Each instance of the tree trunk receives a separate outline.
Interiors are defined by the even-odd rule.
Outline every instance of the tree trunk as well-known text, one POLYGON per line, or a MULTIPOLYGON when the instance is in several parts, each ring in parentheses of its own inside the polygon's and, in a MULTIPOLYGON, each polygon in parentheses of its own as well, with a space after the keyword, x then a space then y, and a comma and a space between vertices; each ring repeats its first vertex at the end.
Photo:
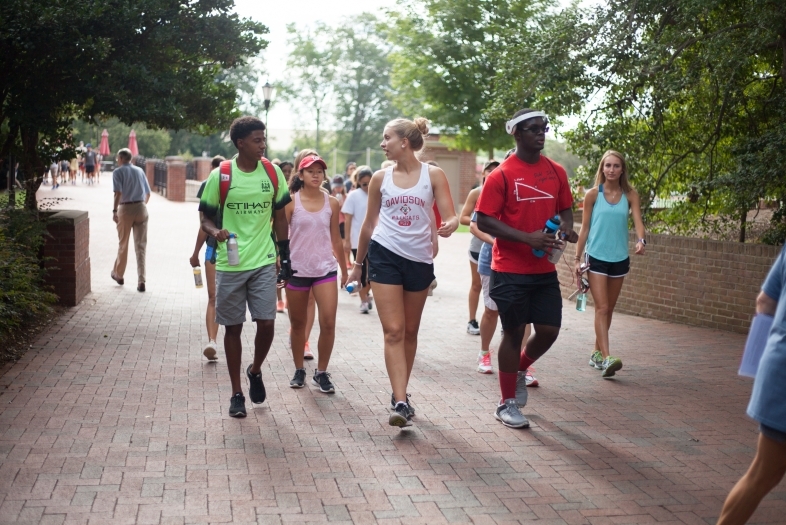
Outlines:
POLYGON ((316 132, 315 149, 318 153, 319 152, 320 144, 320 109, 317 108, 316 113, 316 132))
POLYGON ((740 227, 739 242, 745 244, 746 234, 747 208, 742 208, 740 215, 740 227))
POLYGON ((42 177, 45 167, 38 154, 38 145, 39 135, 37 129, 23 126, 20 128, 21 134, 23 156, 20 161, 20 165, 26 177, 25 182, 25 187, 26 191, 24 208, 28 210, 38 210, 36 197, 36 193, 42 182, 42 177))
POLYGON ((490 160, 492 160, 494 155, 494 149, 493 147, 489 147, 489 151, 488 158, 490 160))

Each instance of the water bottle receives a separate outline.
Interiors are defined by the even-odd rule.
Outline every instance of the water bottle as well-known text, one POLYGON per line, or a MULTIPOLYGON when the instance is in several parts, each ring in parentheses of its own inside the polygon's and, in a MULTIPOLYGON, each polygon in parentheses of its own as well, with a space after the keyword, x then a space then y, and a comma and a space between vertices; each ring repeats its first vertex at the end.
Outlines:
POLYGON ((562 235, 561 233, 559 239, 563 242, 560 246, 553 248, 548 258, 549 262, 553 264, 558 264, 561 258, 565 248, 564 239, 562 239, 562 235))
POLYGON ((576 306, 576 310, 580 312, 584 312, 586 310, 587 294, 586 292, 582 292, 578 294, 577 299, 576 306))
POLYGON ((199 267, 194 267, 193 270, 194 279, 196 288, 202 288, 203 284, 201 272, 201 268, 199 267))
MULTIPOLYGON (((561 221, 559 215, 555 215, 555 216, 547 220, 545 227, 542 231, 547 234, 555 234, 559 228, 561 221)), ((542 257, 545 255, 545 251, 539 250, 533 250, 533 254, 537 257, 542 257)))
POLYGON ((356 281, 352 281, 354 282, 351 282, 346 285, 346 289, 348 293, 352 294, 357 287, 358 287, 358 282, 356 281))
POLYGON ((229 266, 235 266, 239 265, 239 258, 237 238, 236 234, 230 232, 229 238, 227 241, 227 260, 229 266))

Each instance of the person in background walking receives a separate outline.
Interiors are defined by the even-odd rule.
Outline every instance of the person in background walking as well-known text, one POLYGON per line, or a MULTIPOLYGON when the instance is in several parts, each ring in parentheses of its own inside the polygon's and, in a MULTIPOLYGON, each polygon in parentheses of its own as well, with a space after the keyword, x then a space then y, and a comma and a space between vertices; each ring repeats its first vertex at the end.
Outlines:
POLYGON ((70 165, 68 160, 64 159, 60 161, 59 172, 60 170, 61 182, 64 184, 68 184, 70 177, 70 165))
MULTIPOLYGON (((207 234, 200 226, 194 251, 189 261, 193 269, 199 266, 199 254, 202 246, 207 242, 208 248, 205 253, 205 279, 207 284, 208 300, 205 319, 208 341, 203 350, 203 355, 210 361, 216 361, 217 346, 216 342, 219 327, 216 321, 215 303, 216 291, 216 282, 215 255, 216 241, 207 234)), ((214 156, 211 162, 212 171, 217 168, 226 159, 222 156, 214 156)), ((196 198, 201 199, 207 180, 201 183, 196 198)), ((199 211, 200 225, 203 218, 203 213, 199 211)))
POLYGON ((381 146, 387 158, 397 164, 372 175, 368 191, 368 207, 358 241, 357 257, 350 281, 360 281, 362 263, 368 253, 372 286, 384 332, 385 361, 392 388, 391 403, 393 411, 388 420, 389 425, 398 427, 409 426, 414 413, 407 391, 417 349, 417 340, 421 318, 429 287, 434 278, 431 207, 436 199, 444 222, 439 225, 438 234, 446 238, 456 230, 458 224, 447 178, 442 170, 419 161, 414 154, 424 146, 424 138, 428 133, 427 119, 418 118, 413 121, 397 118, 385 126, 381 146))
MULTIPOLYGON (((88 184, 94 184, 94 176, 96 168, 97 158, 96 152, 92 150, 92 146, 89 142, 86 146, 86 150, 83 156, 85 171, 88 180, 88 184)), ((130 150, 125 149, 130 152, 130 150)), ((130 158, 129 161, 130 164, 130 158)))
MULTIPOLYGON (((337 175, 333 177, 331 185, 331 195, 338 200, 340 208, 344 204, 348 192, 345 188, 343 180, 341 175, 337 175)), ((345 239, 345 218, 344 214, 340 212, 339 215, 339 222, 340 236, 342 240, 342 247, 343 245, 343 239, 345 239)), ((344 258, 348 265, 351 270, 350 251, 346 249, 344 258)))
POLYGON ((642 220, 639 195, 630 184, 626 161, 621 153, 609 149, 602 157, 596 173, 595 186, 586 192, 581 228, 576 250, 575 267, 576 275, 580 278, 582 261, 589 264, 589 282, 595 310, 595 336, 594 349, 590 357, 589 365, 602 372, 602 377, 609 378, 622 368, 622 360, 610 355, 609 332, 613 314, 625 277, 629 273, 630 263, 628 244, 628 216, 632 216, 638 239, 635 248, 635 255, 644 255, 646 245, 644 224, 642 220))
POLYGON ((774 263, 756 300, 756 315, 771 316, 773 320, 757 370, 747 411, 748 415, 760 424, 756 455, 744 476, 735 484, 724 503, 717 525, 742 525, 748 521, 764 497, 780 483, 786 473, 786 249, 784 249, 774 263))
MULTIPOLYGON (((469 321, 467 324, 467 332, 472 335, 480 335, 480 327, 476 319, 477 310, 482 286, 480 276, 478 272, 478 258, 483 241, 477 235, 471 235, 470 243, 468 252, 471 275, 471 284, 468 297, 469 313, 469 321)), ((460 223, 466 226, 470 226, 476 203, 481 191, 480 186, 470 191, 466 199, 460 215, 460 223)), ((499 165, 498 161, 491 160, 484 166, 482 177, 484 178, 495 168, 499 165)))
POLYGON ((282 161, 279 165, 279 167, 282 171, 287 181, 289 182, 293 171, 294 166, 292 162, 288 161, 282 161))
POLYGON ((78 170, 79 163, 78 159, 75 157, 70 160, 69 175, 70 181, 72 185, 76 185, 76 181, 78 170))
POLYGON ((118 168, 113 171, 113 184, 114 196, 113 219, 117 226, 119 241, 118 253, 111 276, 119 285, 123 285, 128 253, 128 246, 130 235, 133 230, 138 279, 137 291, 142 292, 146 291, 145 263, 148 221, 148 214, 146 205, 150 197, 150 188, 144 171, 140 168, 131 164, 132 155, 130 149, 124 148, 117 152, 118 168))
MULTIPOLYGON (((342 209, 345 219, 345 226, 347 233, 344 239, 344 247, 351 250, 354 260, 358 263, 357 254, 358 242, 361 229, 366 216, 368 201, 368 188, 373 172, 369 166, 360 166, 355 170, 354 183, 356 189, 349 193, 342 209)), ((360 261, 361 271, 359 283, 360 313, 367 314, 373 307, 373 298, 370 294, 370 284, 368 280, 368 261, 367 257, 360 261)))
POLYGON ((336 263, 341 273, 341 288, 346 284, 347 270, 339 228, 340 207, 338 200, 322 191, 321 186, 325 178, 326 162, 317 155, 305 156, 298 166, 298 172, 290 179, 289 190, 294 199, 285 207, 290 233, 293 275, 287 285, 288 308, 291 324, 291 346, 296 370, 289 386, 293 388, 302 388, 305 383, 304 353, 308 320, 308 306, 312 296, 319 308, 319 319, 318 364, 311 381, 324 393, 332 393, 336 391, 327 370, 334 343, 338 296, 336 263))
POLYGON ((345 191, 347 194, 351 192, 353 188, 354 174, 357 169, 356 162, 351 161, 347 163, 343 177, 343 182, 345 187, 345 191))
POLYGON ((50 175, 52 182, 52 190, 59 188, 59 177, 60 167, 59 162, 55 161, 56 162, 52 162, 49 168, 50 175))

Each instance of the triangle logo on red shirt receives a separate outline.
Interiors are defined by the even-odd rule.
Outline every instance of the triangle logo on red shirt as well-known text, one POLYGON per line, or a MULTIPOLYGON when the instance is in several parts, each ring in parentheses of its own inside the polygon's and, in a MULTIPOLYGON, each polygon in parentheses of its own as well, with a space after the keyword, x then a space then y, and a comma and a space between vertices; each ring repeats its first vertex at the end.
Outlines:
POLYGON ((515 182, 515 188, 514 192, 516 196, 517 201, 524 201, 548 199, 554 199, 555 197, 548 193, 526 184, 519 182, 515 182))

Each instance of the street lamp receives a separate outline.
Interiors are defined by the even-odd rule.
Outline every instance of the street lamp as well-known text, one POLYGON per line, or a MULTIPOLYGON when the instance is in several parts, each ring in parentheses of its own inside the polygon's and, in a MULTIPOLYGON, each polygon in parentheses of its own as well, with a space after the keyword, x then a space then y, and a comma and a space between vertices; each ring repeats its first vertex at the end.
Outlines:
POLYGON ((275 88, 267 82, 266 82, 262 89, 263 91, 264 102, 265 114, 265 126, 267 127, 268 116, 268 112, 275 88))

